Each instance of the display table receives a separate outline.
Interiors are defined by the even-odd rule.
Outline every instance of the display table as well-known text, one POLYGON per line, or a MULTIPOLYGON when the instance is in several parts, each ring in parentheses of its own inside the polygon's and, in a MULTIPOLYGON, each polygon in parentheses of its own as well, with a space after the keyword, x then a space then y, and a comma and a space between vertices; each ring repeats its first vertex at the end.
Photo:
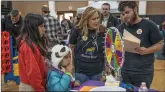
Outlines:
MULTIPOLYGON (((100 86, 104 86, 106 84, 103 82, 99 81, 89 80, 89 81, 82 83, 81 86, 73 88, 73 90, 81 90, 82 87, 87 86, 94 86, 92 88, 96 86, 96 87, 100 86)), ((152 89, 148 89, 149 92, 160 92, 152 89)), ((138 89, 138 87, 134 87, 134 91, 137 92, 138 92, 139 87, 138 89)))

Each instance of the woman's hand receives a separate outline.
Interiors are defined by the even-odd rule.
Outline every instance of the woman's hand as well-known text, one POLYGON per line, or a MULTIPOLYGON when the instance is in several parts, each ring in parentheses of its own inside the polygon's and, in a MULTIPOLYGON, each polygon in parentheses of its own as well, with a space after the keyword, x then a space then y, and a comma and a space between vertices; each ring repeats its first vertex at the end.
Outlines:
POLYGON ((110 67, 107 61, 105 61, 106 64, 105 69, 105 75, 110 75, 111 71, 110 73, 110 67))
POLYGON ((101 82, 105 82, 106 80, 106 76, 104 75, 102 75, 100 79, 101 82))
POLYGON ((75 81, 74 83, 74 87, 76 87, 80 86, 80 85, 79 81, 75 81))

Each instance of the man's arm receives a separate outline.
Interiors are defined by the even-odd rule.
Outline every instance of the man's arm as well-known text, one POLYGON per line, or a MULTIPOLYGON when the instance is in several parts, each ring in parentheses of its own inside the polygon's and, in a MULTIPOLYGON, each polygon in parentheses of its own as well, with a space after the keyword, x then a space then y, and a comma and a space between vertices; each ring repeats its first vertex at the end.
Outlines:
POLYGON ((142 47, 134 49, 141 55, 144 55, 154 53, 158 51, 162 48, 163 43, 162 42, 163 38, 162 35, 161 35, 159 30, 157 26, 154 22, 150 21, 148 21, 147 25, 145 26, 149 28, 148 41, 150 41, 151 45, 152 46, 145 48, 147 47, 142 47))
POLYGON ((142 47, 134 49, 141 55, 144 55, 154 53, 158 51, 162 48, 163 42, 161 41, 148 48, 142 47))

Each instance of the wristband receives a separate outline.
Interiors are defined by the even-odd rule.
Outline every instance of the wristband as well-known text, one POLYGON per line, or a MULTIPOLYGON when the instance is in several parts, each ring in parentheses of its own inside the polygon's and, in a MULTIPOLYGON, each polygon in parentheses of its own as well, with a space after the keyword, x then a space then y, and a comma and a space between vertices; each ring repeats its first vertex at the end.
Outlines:
POLYGON ((72 74, 69 72, 65 72, 65 74, 69 75, 71 78, 72 74))

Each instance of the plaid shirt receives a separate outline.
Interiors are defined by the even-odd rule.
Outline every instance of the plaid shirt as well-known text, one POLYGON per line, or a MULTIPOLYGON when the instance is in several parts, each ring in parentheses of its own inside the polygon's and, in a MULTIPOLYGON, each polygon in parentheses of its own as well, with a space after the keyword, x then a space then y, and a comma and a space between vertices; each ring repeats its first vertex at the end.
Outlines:
POLYGON ((45 33, 49 40, 49 41, 53 41, 60 40, 62 37, 62 31, 59 23, 57 19, 56 19, 52 16, 49 15, 51 14, 46 14, 42 17, 44 17, 44 21, 45 33))

